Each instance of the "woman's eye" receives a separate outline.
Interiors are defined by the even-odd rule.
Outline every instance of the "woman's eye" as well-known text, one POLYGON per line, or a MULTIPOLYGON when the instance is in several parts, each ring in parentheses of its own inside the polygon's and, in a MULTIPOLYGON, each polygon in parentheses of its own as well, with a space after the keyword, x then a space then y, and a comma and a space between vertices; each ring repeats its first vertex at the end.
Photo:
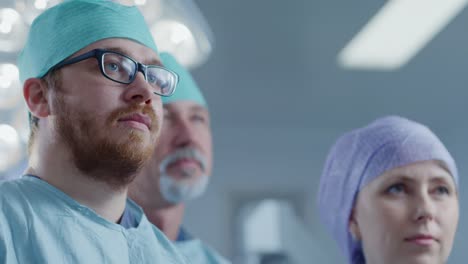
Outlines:
POLYGON ((450 190, 445 186, 438 186, 435 191, 436 191, 437 194, 440 194, 445 195, 450 194, 450 190))
POLYGON ((397 183, 399 184, 394 184, 389 187, 386 189, 386 193, 393 194, 399 194, 404 192, 405 190, 405 185, 401 183, 397 183))

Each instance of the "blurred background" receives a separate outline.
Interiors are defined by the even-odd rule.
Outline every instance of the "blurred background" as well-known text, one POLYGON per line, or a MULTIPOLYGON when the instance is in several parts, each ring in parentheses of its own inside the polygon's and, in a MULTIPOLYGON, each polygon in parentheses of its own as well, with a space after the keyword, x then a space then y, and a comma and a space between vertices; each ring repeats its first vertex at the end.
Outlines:
MULTIPOLYGON (((324 231, 316 212, 317 186, 327 152, 338 136, 348 130, 364 125, 381 116, 393 114, 401 115, 428 125, 443 141, 456 159, 461 177, 461 210, 460 223, 450 264, 464 264, 468 258, 468 183, 464 174, 468 167, 468 121, 466 117, 468 92, 468 45, 466 0, 356 1, 316 0, 275 1, 267 0, 248 1, 204 0, 123 0, 124 3, 140 5, 153 31, 162 32, 155 38, 161 50, 170 51, 193 72, 207 99, 212 117, 215 157, 213 178, 207 194, 188 204, 185 224, 191 232, 237 263, 273 264, 344 263, 335 244, 324 231)), ((0 51, 0 178, 4 180, 20 176, 23 169, 29 128, 15 61, 32 18, 59 0, 0 0, 0 51)))

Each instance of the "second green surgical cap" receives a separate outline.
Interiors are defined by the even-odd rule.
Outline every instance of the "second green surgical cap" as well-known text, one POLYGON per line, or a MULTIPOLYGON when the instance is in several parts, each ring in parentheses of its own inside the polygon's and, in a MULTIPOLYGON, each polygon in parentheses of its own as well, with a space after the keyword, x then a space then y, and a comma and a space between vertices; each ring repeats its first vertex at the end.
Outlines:
POLYGON ((179 82, 177 88, 175 92, 172 96, 168 97, 162 97, 163 104, 166 104, 178 101, 192 101, 197 103, 202 106, 207 107, 206 101, 202 94, 200 89, 189 72, 181 65, 177 61, 171 54, 167 53, 161 53, 160 55, 163 65, 167 68, 175 72, 179 75, 179 82))
POLYGON ((157 53, 157 48, 150 31, 142 15, 137 7, 123 5, 107 0, 66 0, 66 1, 47 10, 37 17, 31 26, 27 41, 18 59, 21 83, 30 78, 41 78, 55 65, 81 49, 97 41, 109 38, 126 38, 137 42, 152 49, 157 53))

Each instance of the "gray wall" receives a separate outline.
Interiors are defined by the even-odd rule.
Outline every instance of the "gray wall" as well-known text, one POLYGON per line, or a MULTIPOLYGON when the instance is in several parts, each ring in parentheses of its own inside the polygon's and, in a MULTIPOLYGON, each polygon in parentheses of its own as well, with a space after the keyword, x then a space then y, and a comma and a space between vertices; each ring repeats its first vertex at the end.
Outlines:
POLYGON ((234 254, 233 235, 233 219, 240 195, 297 193, 299 197, 305 197, 300 210, 312 234, 323 243, 331 258, 316 263, 339 263, 336 246, 324 232, 315 211, 315 195, 319 178, 328 149, 338 136, 348 130, 365 124, 382 115, 399 114, 426 124, 440 136, 457 160, 461 179, 461 217, 456 241, 450 264, 466 264, 468 237, 468 182, 465 178, 468 161, 468 118, 466 118, 468 92, 468 35, 466 29, 468 14, 465 10, 424 48, 409 64, 394 72, 345 71, 336 65, 336 54, 386 1, 299 0, 295 1, 235 1, 205 0, 197 2, 213 28, 217 43, 215 51, 207 63, 193 72, 206 94, 212 115, 215 144, 215 167, 213 181, 206 196, 189 204, 185 224, 195 233, 228 256, 234 254))

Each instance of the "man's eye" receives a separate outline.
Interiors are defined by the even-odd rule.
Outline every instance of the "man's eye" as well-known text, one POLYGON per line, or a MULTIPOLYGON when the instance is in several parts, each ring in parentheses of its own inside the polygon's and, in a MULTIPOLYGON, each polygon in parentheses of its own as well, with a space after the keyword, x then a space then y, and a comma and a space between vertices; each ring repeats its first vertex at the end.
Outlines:
POLYGON ((152 74, 148 74, 147 77, 147 81, 150 83, 156 83, 157 85, 157 80, 158 82, 156 75, 152 74))
POLYGON ((168 83, 167 81, 159 80, 154 80, 156 81, 158 86, 163 90, 167 88, 168 88, 168 83))
POLYGON ((192 118, 192 120, 199 122, 205 122, 206 120, 205 116, 201 115, 193 115, 192 118))
POLYGON ((106 71, 118 72, 120 68, 118 64, 116 63, 110 63, 112 62, 108 63, 105 65, 106 71))

